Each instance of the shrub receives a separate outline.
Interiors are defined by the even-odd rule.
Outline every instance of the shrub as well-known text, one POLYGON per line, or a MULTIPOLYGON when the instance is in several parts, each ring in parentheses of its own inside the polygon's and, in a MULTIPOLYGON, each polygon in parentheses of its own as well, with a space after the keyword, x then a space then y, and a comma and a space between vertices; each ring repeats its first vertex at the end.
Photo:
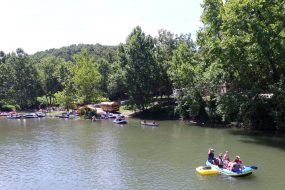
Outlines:
POLYGON ((11 111, 16 110, 16 106, 12 105, 3 105, 1 109, 3 111, 11 111))

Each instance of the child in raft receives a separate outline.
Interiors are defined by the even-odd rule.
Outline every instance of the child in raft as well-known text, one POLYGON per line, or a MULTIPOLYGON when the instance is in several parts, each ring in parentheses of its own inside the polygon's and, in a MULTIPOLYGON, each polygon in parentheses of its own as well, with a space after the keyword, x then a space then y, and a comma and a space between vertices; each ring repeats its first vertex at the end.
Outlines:
POLYGON ((240 156, 236 156, 235 160, 233 162, 229 162, 227 168, 227 169, 232 171, 235 172, 241 171, 243 168, 242 163, 242 159, 241 161, 240 156))

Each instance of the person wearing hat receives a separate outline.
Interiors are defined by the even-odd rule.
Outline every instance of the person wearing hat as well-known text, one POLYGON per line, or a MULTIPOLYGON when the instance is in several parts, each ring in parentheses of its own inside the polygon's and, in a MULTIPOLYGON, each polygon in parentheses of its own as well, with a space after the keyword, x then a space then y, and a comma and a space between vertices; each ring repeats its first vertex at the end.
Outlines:
POLYGON ((242 164, 242 159, 241 161, 240 156, 237 155, 234 161, 234 162, 238 164, 242 164))
POLYGON ((209 147, 208 154, 208 161, 213 164, 214 164, 215 159, 214 156, 214 149, 210 148, 209 147))

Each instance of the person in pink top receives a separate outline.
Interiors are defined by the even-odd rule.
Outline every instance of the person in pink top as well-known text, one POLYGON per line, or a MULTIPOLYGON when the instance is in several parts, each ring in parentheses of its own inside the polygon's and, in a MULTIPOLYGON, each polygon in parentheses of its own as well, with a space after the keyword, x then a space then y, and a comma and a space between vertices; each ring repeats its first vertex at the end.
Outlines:
POLYGON ((230 161, 228 151, 225 151, 225 155, 224 153, 223 158, 224 162, 226 159, 229 163, 230 161))
POLYGON ((225 154, 223 156, 223 163, 225 168, 227 168, 228 165, 230 161, 228 151, 225 151, 225 154))

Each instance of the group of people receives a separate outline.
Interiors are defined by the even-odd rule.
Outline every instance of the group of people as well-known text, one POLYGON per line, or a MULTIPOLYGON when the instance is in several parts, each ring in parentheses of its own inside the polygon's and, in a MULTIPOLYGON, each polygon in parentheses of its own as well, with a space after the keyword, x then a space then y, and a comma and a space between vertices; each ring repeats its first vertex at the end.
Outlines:
POLYGON ((123 115, 118 115, 118 117, 117 115, 115 120, 120 121, 125 120, 125 116, 123 115))
POLYGON ((237 155, 234 160, 231 161, 229 157, 229 152, 227 151, 226 150, 224 154, 220 153, 218 157, 215 157, 214 154, 214 149, 210 148, 209 147, 208 154, 208 161, 213 164, 216 165, 218 165, 218 167, 230 170, 234 172, 236 172, 243 169, 242 163, 242 159, 241 161, 240 156, 237 155))

